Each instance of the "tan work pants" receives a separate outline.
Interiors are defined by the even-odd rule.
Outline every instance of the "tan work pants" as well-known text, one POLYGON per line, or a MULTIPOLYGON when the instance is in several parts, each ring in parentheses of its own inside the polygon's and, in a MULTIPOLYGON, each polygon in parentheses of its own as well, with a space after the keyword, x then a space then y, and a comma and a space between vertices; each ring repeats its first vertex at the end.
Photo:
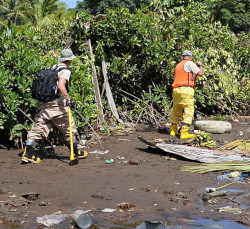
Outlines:
MULTIPOLYGON (((66 99, 65 99, 61 97, 51 102, 45 103, 39 103, 39 105, 41 109, 39 113, 35 116, 35 125, 28 133, 27 137, 30 138, 38 140, 42 138, 43 137, 47 138, 52 127, 55 126, 63 133, 64 139, 66 141, 70 141, 69 121, 68 114, 68 107, 66 104, 66 99)), ((73 117, 72 118, 72 128, 73 136, 76 135, 77 131, 75 127, 75 123, 73 117)))
POLYGON ((180 121, 183 123, 191 125, 192 123, 194 112, 194 89, 191 87, 178 87, 173 89, 173 107, 168 121, 174 124, 178 124, 180 121))

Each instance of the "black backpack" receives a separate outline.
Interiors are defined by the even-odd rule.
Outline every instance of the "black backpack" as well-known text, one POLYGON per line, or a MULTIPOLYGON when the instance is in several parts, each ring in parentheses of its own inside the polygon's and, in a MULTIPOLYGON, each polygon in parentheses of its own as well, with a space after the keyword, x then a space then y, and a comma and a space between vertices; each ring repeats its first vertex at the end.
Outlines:
POLYGON ((58 72, 68 68, 64 67, 58 69, 58 64, 54 69, 50 68, 51 69, 44 69, 39 72, 35 73, 35 78, 32 85, 31 91, 32 97, 36 100, 40 102, 49 102, 54 100, 59 97, 58 96, 57 90, 58 80, 58 72))

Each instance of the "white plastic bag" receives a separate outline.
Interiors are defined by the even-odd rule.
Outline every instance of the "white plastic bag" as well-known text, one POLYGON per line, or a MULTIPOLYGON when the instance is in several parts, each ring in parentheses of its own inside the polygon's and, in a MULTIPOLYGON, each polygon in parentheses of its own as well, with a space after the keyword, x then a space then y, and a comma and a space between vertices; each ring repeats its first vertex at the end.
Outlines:
POLYGON ((37 222, 46 226, 51 226, 55 224, 59 224, 64 221, 67 217, 67 215, 65 214, 53 214, 49 215, 46 215, 42 217, 37 217, 36 220, 37 222))

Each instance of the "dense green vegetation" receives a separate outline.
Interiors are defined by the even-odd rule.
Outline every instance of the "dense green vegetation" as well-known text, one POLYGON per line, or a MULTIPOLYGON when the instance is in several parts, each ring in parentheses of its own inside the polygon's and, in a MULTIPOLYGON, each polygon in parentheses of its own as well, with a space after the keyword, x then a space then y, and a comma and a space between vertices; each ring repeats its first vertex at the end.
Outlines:
MULTIPOLYGON (((204 4, 211 13, 210 20, 213 21, 220 21, 224 25, 228 25, 230 29, 236 33, 238 33, 242 31, 249 32, 250 28, 250 0, 197 0, 194 2, 199 2, 204 4)), ((191 3, 193 0, 128 0, 124 1, 118 0, 85 0, 83 1, 78 1, 75 9, 77 12, 86 11, 94 15, 107 13, 107 9, 113 9, 119 7, 128 8, 132 12, 136 12, 134 11, 142 6, 150 7, 151 10, 160 9, 166 11, 175 8, 173 7, 185 6, 191 3)))
POLYGON ((105 0, 86 0, 82 1, 78 1, 78 3, 76 9, 79 12, 84 10, 89 12, 89 13, 94 15, 107 13, 107 9, 112 8, 118 8, 120 7, 127 8, 132 12, 133 12, 142 5, 149 5, 150 1, 150 0, 105 0))
POLYGON ((215 0, 212 5, 213 11, 213 15, 215 20, 219 20, 224 25, 228 25, 231 29, 233 31, 237 33, 241 31, 249 32, 250 30, 250 0, 233 0, 235 1, 227 0, 215 0))
MULTIPOLYGON (((187 48, 193 52, 195 61, 203 61, 205 75, 198 80, 196 90, 196 110, 205 114, 246 114, 249 110, 250 85, 249 80, 249 35, 242 33, 237 36, 219 22, 211 23, 210 6, 200 2, 190 0, 176 5, 159 4, 159 0, 149 8, 138 9, 133 13, 124 8, 109 10, 107 14, 100 17, 90 15, 86 12, 81 12, 70 20, 58 19, 58 11, 50 11, 51 18, 57 18, 57 22, 51 20, 46 23, 33 23, 33 26, 24 22, 21 16, 17 20, 10 16, 5 18, 0 35, 0 100, 0 134, 5 142, 10 140, 18 145, 21 139, 25 139, 27 130, 34 124, 20 111, 24 111, 32 120, 37 110, 37 106, 30 94, 30 88, 35 72, 56 63, 61 50, 70 38, 76 40, 71 47, 78 58, 74 60, 72 68, 72 81, 70 93, 73 99, 78 102, 78 111, 93 125, 98 116, 94 98, 92 80, 92 65, 96 64, 101 92, 103 83, 101 68, 101 61, 106 60, 108 67, 108 76, 116 104, 123 120, 146 121, 161 120, 160 116, 155 114, 153 119, 151 106, 163 117, 167 118, 171 107, 172 91, 171 86, 173 79, 174 66, 178 63, 182 51, 187 48), (90 58, 86 43, 86 39, 91 39, 95 55, 95 60, 90 58), (134 94, 138 99, 134 98, 126 93, 134 94)), ((110 117, 109 107, 103 95, 103 104, 106 118, 110 117)), ((80 117, 75 116, 79 128, 83 127, 85 122, 80 117)), ((55 0, 42 1, 57 4, 55 0)))

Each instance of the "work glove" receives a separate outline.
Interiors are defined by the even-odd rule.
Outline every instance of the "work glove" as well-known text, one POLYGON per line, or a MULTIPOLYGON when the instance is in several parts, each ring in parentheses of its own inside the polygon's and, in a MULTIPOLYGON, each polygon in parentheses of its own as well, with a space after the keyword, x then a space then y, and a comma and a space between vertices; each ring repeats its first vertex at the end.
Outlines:
POLYGON ((76 108, 75 107, 75 102, 73 101, 69 101, 71 102, 67 102, 67 106, 68 106, 72 109, 76 108))

